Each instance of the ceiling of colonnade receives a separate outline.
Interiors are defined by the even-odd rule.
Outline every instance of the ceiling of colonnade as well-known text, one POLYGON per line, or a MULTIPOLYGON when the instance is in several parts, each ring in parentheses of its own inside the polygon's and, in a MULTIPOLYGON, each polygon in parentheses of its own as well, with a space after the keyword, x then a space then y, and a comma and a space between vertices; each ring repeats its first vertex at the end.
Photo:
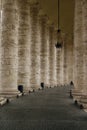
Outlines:
MULTIPOLYGON (((72 42, 73 32, 73 27, 74 19, 73 21, 74 17, 74 1, 76 0, 60 0, 60 27, 62 31, 63 32, 68 34, 67 38, 68 36, 68 40, 69 38, 72 42)), ((58 14, 58 0, 37 0, 40 4, 40 5, 45 13, 49 16, 50 20, 54 22, 57 28, 57 22, 58 24, 57 20, 58 14)))
MULTIPOLYGON (((74 0, 60 0, 60 25, 61 29, 64 33, 68 33, 68 35, 69 39, 73 40, 72 39, 73 29, 73 24, 74 20, 73 22, 74 16, 74 0)), ((38 0, 38 1, 46 14, 49 16, 50 20, 52 20, 57 26, 57 18, 58 10, 57 12, 58 7, 58 3, 57 5, 58 0, 38 0)))

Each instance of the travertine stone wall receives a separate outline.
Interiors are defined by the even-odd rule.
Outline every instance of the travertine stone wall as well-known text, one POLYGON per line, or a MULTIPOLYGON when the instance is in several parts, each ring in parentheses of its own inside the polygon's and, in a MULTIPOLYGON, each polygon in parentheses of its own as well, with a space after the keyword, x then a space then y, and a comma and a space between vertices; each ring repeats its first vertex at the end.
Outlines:
POLYGON ((40 73, 41 77, 40 82, 44 82, 46 86, 48 83, 48 77, 47 76, 49 67, 48 69, 48 52, 49 54, 48 49, 48 45, 49 47, 48 43, 47 38, 48 40, 48 31, 47 27, 48 29, 47 25, 48 17, 45 15, 39 15, 40 29, 41 35, 41 39, 40 37, 41 44, 40 49, 41 47, 40 52, 40 73))
POLYGON ((30 86, 29 81, 30 71, 29 73, 30 69, 29 71, 30 56, 30 37, 29 32, 30 27, 29 25, 30 23, 29 19, 30 21, 29 9, 29 5, 28 0, 17 0, 18 2, 18 9, 19 21, 18 36, 18 85, 23 85, 24 92, 28 92, 30 88, 28 87, 30 86))
POLYGON ((82 30, 83 28, 82 33, 82 41, 83 45, 84 49, 83 47, 84 51, 84 56, 83 54, 84 58, 83 56, 84 62, 83 61, 84 69, 84 83, 83 87, 84 93, 85 94, 87 95, 87 0, 83 0, 82 7, 82 17, 83 15, 82 20, 83 18, 82 26, 82 30))
POLYGON ((2 86, 0 87, 0 91, 1 95, 3 93, 16 94, 18 93, 17 88, 17 79, 18 63, 18 40, 17 42, 18 34, 18 18, 17 13, 18 15, 18 10, 16 5, 16 1, 12 0, 3 0, 2 3, 3 4, 2 7, 2 13, 3 11, 2 20, 2 32, 1 36, 2 34, 1 43, 2 43, 1 46, 2 51, 1 58, 1 76, 2 86))
POLYGON ((53 86, 51 87, 55 86, 55 48, 56 50, 55 45, 55 39, 54 41, 55 35, 54 24, 49 24, 49 82, 50 86, 53 86))
POLYGON ((83 54, 84 50, 83 50, 82 35, 82 0, 76 0, 75 3, 75 12, 74 27, 74 83, 75 89, 79 89, 81 91, 83 88, 83 83, 84 85, 83 79, 84 75, 83 70, 83 54))
POLYGON ((31 39, 30 37, 31 42, 30 47, 30 55, 31 53, 30 58, 30 85, 33 89, 37 89, 40 88, 40 31, 39 27, 40 29, 39 24, 39 5, 36 1, 35 3, 31 3, 30 6, 30 31, 31 39))

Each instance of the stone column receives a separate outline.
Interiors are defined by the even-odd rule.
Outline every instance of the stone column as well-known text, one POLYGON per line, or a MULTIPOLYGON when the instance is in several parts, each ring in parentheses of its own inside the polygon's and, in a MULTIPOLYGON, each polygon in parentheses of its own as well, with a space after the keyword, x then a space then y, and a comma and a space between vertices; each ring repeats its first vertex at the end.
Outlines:
POLYGON ((82 95, 80 99, 80 103, 84 106, 86 113, 87 111, 87 0, 83 0, 82 3, 82 40, 84 52, 83 55, 83 61, 84 59, 83 64, 84 68, 83 66, 84 72, 84 76, 83 79, 84 77, 83 81, 84 79, 83 91, 82 95))
POLYGON ((69 85, 72 80, 73 82, 73 46, 72 42, 68 39, 68 53, 67 57, 68 61, 68 83, 69 85))
POLYGON ((81 93, 83 89, 83 83, 84 85, 83 79, 84 75, 83 71, 84 73, 83 68, 83 52, 84 54, 82 39, 82 0, 76 0, 75 3, 75 12, 74 27, 74 84, 75 90, 73 90, 73 93, 74 99, 78 100, 82 93, 81 93))
POLYGON ((47 38, 48 40, 48 31, 47 27, 48 29, 47 25, 48 17, 45 15, 39 15, 40 28, 41 36, 40 41, 41 39, 41 44, 40 49, 41 47, 40 52, 40 73, 41 77, 40 82, 43 82, 45 85, 45 87, 48 83, 48 75, 47 77, 48 73, 48 45, 49 47, 48 43, 47 38))
POLYGON ((1 39, 2 27, 2 1, 0 0, 0 88, 1 86, 1 39))
POLYGON ((32 2, 30 5, 30 31, 31 39, 30 37, 31 42, 30 49, 30 55, 31 53, 30 58, 30 84, 31 88, 35 90, 35 89, 39 89, 40 87, 40 34, 39 29, 40 31, 39 26, 39 19, 37 18, 39 18, 38 14, 39 16, 39 4, 36 2, 32 2))
POLYGON ((82 40, 84 52, 83 55, 84 53, 84 59, 83 57, 84 61, 83 63, 84 67, 84 83, 83 90, 85 91, 83 91, 86 96, 87 94, 87 0, 83 0, 83 5, 82 3, 83 7, 82 5, 82 11, 83 17, 82 16, 83 20, 82 28, 83 26, 82 34, 82 38, 83 42, 82 40))
POLYGON ((72 45, 73 44, 69 43, 69 47, 68 50, 69 48, 68 57, 68 66, 69 64, 68 69, 68 83, 70 83, 70 81, 73 81, 73 69, 72 64, 73 66, 73 60, 72 55, 73 57, 72 53, 73 47, 72 49, 72 45))
POLYGON ((49 51, 50 45, 50 40, 49 29, 49 25, 50 21, 48 19, 47 24, 47 43, 46 56, 47 69, 46 70, 46 79, 47 77, 46 86, 49 87, 50 87, 49 78, 50 78, 49 71, 49 58, 50 54, 49 53, 50 49, 49 51))
POLYGON ((54 87, 56 85, 55 80, 55 75, 56 77, 55 72, 56 68, 55 63, 55 57, 56 59, 55 55, 56 57, 55 52, 56 48, 55 47, 55 33, 54 24, 49 24, 49 82, 51 87, 54 87))
POLYGON ((62 42, 62 47, 58 48, 56 48, 56 70, 57 76, 56 74, 57 78, 57 84, 58 86, 63 85, 63 66, 64 60, 63 59, 64 55, 63 57, 64 53, 64 47, 63 43, 64 45, 63 40, 63 34, 61 34, 62 42))
POLYGON ((69 70, 69 84, 71 80, 72 82, 73 80, 73 44, 74 43, 70 42, 70 47, 69 60, 70 65, 69 70))
POLYGON ((18 37, 18 85, 23 85, 23 88, 24 92, 29 92, 27 91, 31 90, 29 81, 30 75, 30 71, 29 73, 30 69, 29 67, 30 61, 30 37, 29 33, 30 25, 29 26, 30 22, 30 19, 29 6, 28 0, 17 0, 18 2, 18 6, 19 22, 18 37))
POLYGON ((60 85, 64 85, 64 37, 62 33, 62 35, 63 41, 61 50, 60 61, 60 85))
POLYGON ((68 44, 66 39, 66 35, 65 34, 64 43, 64 63, 63 67, 64 71, 64 84, 67 85, 68 83, 68 45, 66 44, 68 44))
POLYGON ((3 0, 2 3, 2 32, 1 36, 2 34, 1 43, 2 43, 1 46, 2 51, 1 58, 1 76, 2 86, 0 88, 0 94, 6 96, 11 96, 19 94, 18 93, 17 84, 17 80, 18 64, 18 38, 17 40, 18 36, 18 15, 17 17, 18 12, 16 4, 16 1, 12 0, 3 0))
POLYGON ((53 75, 54 77, 53 76, 54 82, 54 86, 57 86, 57 71, 56 67, 57 63, 56 53, 56 49, 55 45, 57 41, 57 36, 56 29, 54 29, 54 37, 53 41, 54 45, 53 46, 54 51, 53 56, 54 57, 53 61, 54 65, 53 66, 53 75))
POLYGON ((57 76, 56 74, 57 78, 57 85, 60 86, 61 84, 60 79, 61 81, 61 57, 62 49, 60 48, 56 48, 56 70, 57 76))

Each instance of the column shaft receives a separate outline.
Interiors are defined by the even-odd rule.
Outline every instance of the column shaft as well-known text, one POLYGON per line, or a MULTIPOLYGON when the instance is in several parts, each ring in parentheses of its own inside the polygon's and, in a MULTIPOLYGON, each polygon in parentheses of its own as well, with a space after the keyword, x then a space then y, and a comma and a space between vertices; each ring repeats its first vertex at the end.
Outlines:
POLYGON ((54 36, 55 34, 54 26, 55 25, 51 24, 49 26, 49 82, 51 87, 55 86, 55 68, 56 70, 55 63, 55 48, 56 50, 55 45, 54 39, 56 37, 54 36))
POLYGON ((68 47, 66 38, 65 37, 64 44, 64 84, 67 85, 68 83, 68 47))
POLYGON ((64 66, 63 68, 64 64, 64 41, 63 43, 61 51, 60 62, 60 85, 63 85, 64 83, 64 66))
POLYGON ((68 38, 66 44, 67 42, 67 75, 68 79, 67 77, 67 82, 69 85, 72 80, 73 82, 73 45, 70 38, 68 38))
POLYGON ((48 38, 48 32, 47 27, 48 29, 47 24, 48 19, 46 15, 42 15, 41 17, 40 15, 39 21, 40 19, 40 24, 41 38, 40 37, 41 42, 41 46, 40 49, 41 47, 40 52, 40 69, 41 77, 40 82, 46 83, 45 84, 46 86, 48 83, 48 68, 49 70, 48 65, 48 52, 49 54, 48 50, 49 44, 47 40, 48 38))
POLYGON ((24 92, 28 92, 30 90, 29 85, 30 87, 29 81, 30 71, 29 73, 30 69, 29 71, 30 57, 30 41, 29 28, 30 30, 29 26, 30 22, 29 19, 30 21, 29 8, 29 2, 28 4, 27 0, 18 0, 18 9, 19 19, 19 23, 18 38, 18 50, 19 48, 18 53, 18 85, 23 85, 24 89, 23 87, 24 92))
POLYGON ((57 84, 60 85, 61 84, 60 80, 61 82, 61 56, 62 50, 61 49, 57 49, 56 47, 56 67, 57 79, 57 84))
MULTIPOLYGON (((76 92, 79 93, 79 96, 78 95, 78 93, 77 95, 78 97, 79 99, 80 94, 81 95, 80 93, 82 92, 83 88, 84 81, 83 79, 84 75, 83 66, 84 68, 83 63, 83 52, 84 54, 82 39, 82 0, 76 0, 75 3, 75 17, 74 21, 75 19, 74 24, 74 81, 75 91, 74 89, 75 93, 76 93, 76 92)), ((74 95, 76 96, 76 94, 75 94, 74 95)), ((76 99, 77 97, 75 97, 76 99)))
POLYGON ((1 36, 2 34, 1 43, 2 43, 1 46, 2 51, 1 58, 1 76, 2 86, 0 88, 0 93, 3 94, 16 94, 18 93, 17 86, 17 80, 18 64, 18 40, 17 42, 18 34, 18 19, 17 12, 18 14, 17 10, 16 1, 12 0, 3 0, 2 3, 2 32, 1 36))
POLYGON ((86 110, 85 110, 87 113, 87 0, 83 0, 82 3, 82 37, 83 51, 84 49, 83 56, 83 71, 84 69, 83 81, 84 85, 83 83, 83 91, 82 95, 80 99, 80 105, 81 103, 86 110))
POLYGON ((64 37, 62 33, 61 35, 62 41, 62 48, 56 48, 56 71, 57 75, 56 73, 57 79, 57 84, 59 85, 63 85, 64 77, 64 66, 63 68, 64 64, 64 40, 63 42, 64 37))
POLYGON ((74 53, 75 67, 74 77, 75 79, 74 78, 75 89, 79 89, 82 90, 83 82, 83 52, 82 37, 82 9, 81 0, 76 0, 75 7, 75 19, 74 34, 74 53))
POLYGON ((39 18, 38 20, 39 16, 38 18, 39 12, 39 7, 38 3, 32 3, 30 6, 30 34, 31 36, 30 41, 31 39, 30 52, 31 56, 30 57, 30 63, 31 61, 30 66, 30 72, 31 70, 30 75, 30 84, 33 89, 37 89, 40 88, 40 36, 39 29, 40 31, 39 26, 39 18))
POLYGON ((82 10, 83 18, 82 16, 83 20, 82 28, 83 26, 82 30, 83 28, 82 33, 82 38, 83 42, 82 40, 84 52, 83 56, 85 56, 83 58, 84 62, 83 60, 84 70, 84 84, 83 89, 85 94, 87 94, 87 0, 83 0, 83 4, 82 8, 83 6, 82 10))
POLYGON ((1 39, 2 27, 2 4, 1 0, 0 1, 0 88, 1 86, 1 39))

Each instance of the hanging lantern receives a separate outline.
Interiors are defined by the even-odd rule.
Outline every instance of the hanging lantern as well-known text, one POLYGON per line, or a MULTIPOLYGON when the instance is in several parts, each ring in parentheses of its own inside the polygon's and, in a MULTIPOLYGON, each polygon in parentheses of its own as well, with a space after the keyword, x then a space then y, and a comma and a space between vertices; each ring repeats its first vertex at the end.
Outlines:
POLYGON ((59 22, 60 24, 60 20, 59 17, 60 19, 59 15, 60 7, 59 9, 60 4, 59 6, 59 0, 58 1, 58 24, 57 37, 57 44, 56 42, 55 47, 61 49, 63 44, 62 33, 61 35, 61 30, 59 29, 60 27, 59 22))

